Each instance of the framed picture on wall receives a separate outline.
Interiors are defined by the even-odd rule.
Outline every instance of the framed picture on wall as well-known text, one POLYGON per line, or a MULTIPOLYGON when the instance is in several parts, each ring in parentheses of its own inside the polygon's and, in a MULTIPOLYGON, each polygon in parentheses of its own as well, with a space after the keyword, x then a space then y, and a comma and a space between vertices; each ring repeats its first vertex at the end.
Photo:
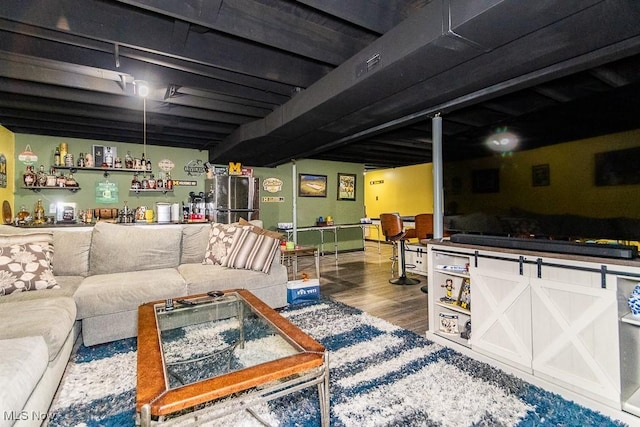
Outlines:
POLYGON ((539 165, 532 165, 532 186, 536 187, 537 186, 550 186, 550 170, 548 164, 543 164, 539 165))
POLYGON ((327 175, 321 175, 305 174, 301 173, 298 177, 298 197, 327 197, 327 175))
POLYGON ((354 201, 356 200, 356 175, 354 174, 338 173, 337 176, 338 185, 337 190, 337 200, 341 200, 354 201))
POLYGON ((484 169, 480 170, 472 170, 472 193, 499 193, 499 169, 484 169))

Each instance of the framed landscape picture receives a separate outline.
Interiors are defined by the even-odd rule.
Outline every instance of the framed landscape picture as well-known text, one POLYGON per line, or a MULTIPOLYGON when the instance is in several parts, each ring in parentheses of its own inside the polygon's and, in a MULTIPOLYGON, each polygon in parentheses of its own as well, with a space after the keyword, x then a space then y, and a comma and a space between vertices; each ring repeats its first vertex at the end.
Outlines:
POLYGON ((532 186, 550 186, 550 170, 548 164, 543 164, 539 165, 532 165, 532 186))
POLYGON ((356 201, 356 174, 337 173, 338 183, 337 200, 341 200, 356 201))
POLYGON ((301 197, 327 197, 327 175, 322 175, 304 174, 300 173, 298 177, 298 195, 301 197))

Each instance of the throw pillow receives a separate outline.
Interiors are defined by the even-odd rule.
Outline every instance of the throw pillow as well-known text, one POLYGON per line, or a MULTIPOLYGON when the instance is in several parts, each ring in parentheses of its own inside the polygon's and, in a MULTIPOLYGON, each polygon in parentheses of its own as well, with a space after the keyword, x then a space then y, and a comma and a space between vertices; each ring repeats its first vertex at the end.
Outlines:
POLYGON ((279 239, 274 238, 257 232, 253 229, 245 229, 235 237, 225 265, 232 268, 240 268, 269 273, 274 259, 279 249, 279 239))
POLYGON ((247 221, 243 218, 240 218, 238 223, 242 226, 246 226, 251 227, 252 230, 258 234, 263 234, 269 237, 281 240, 284 238, 284 235, 280 233, 262 228, 247 221))
POLYGON ((45 289, 56 289, 60 288, 54 276, 51 263, 53 256, 53 238, 52 233, 30 233, 32 234, 10 235, 0 236, 0 295, 8 295, 12 293, 45 289))
POLYGON ((232 224, 212 223, 209 235, 209 239, 203 262, 203 264, 225 265, 227 257, 231 249, 236 234, 240 234, 242 230, 248 228, 245 226, 241 226, 237 224, 232 224))

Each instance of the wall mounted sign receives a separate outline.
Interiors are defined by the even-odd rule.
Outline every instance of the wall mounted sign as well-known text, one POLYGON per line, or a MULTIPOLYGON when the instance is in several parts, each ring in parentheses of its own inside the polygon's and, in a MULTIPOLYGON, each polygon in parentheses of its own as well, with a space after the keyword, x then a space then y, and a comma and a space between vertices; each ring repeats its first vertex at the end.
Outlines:
POLYGON ((229 162, 228 173, 230 175, 242 175, 242 167, 241 163, 237 162, 229 162))
POLYGON ((158 162, 158 168, 164 172, 169 172, 174 169, 175 165, 171 160, 167 159, 163 159, 158 162))
POLYGON ((206 169, 205 165, 202 160, 192 160, 184 166, 184 172, 189 176, 200 176, 206 173, 206 169))
POLYGON ((7 163, 6 158, 4 154, 0 154, 0 188, 6 188, 7 186, 7 163))
POLYGON ((279 203, 284 202, 285 198, 281 196, 263 196, 262 198, 262 202, 267 203, 279 203))
POLYGON ((179 180, 172 180, 173 182, 173 186, 197 186, 198 184, 198 182, 197 181, 179 180))
POLYGON ((96 203, 109 204, 118 203, 118 187, 116 183, 111 182, 107 181, 101 182, 96 182, 95 189, 95 197, 96 203))
POLYGON ((274 193, 278 192, 282 190, 283 182, 283 181, 275 177, 272 177, 264 179, 263 184, 263 189, 268 192, 270 193, 274 193))
POLYGON ((30 145, 27 145, 26 147, 18 156, 19 161, 28 166, 33 164, 38 161, 38 156, 32 151, 30 145))
POLYGON ((370 185, 384 184, 384 180, 372 180, 371 182, 370 180, 370 185))
POLYGON ((224 166, 214 166, 214 174, 220 176, 224 176, 228 175, 228 167, 224 166))

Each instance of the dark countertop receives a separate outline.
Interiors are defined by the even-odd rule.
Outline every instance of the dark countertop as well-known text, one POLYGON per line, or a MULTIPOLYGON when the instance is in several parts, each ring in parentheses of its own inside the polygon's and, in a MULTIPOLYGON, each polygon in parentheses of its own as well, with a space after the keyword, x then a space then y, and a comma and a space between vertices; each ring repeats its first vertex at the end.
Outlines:
POLYGON ((491 246, 487 246, 457 243, 447 240, 427 239, 427 244, 441 245, 476 250, 483 250, 502 253, 525 255, 537 258, 554 258, 602 264, 617 265, 640 268, 640 258, 625 259, 578 255, 562 253, 537 251, 515 249, 491 246))

